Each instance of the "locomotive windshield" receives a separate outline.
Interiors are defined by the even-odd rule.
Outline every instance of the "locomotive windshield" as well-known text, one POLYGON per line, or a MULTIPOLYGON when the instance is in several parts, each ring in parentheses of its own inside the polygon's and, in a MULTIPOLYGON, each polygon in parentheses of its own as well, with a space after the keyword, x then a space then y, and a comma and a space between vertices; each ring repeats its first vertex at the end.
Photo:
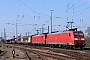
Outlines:
POLYGON ((80 32, 74 32, 74 36, 84 36, 84 34, 80 32))

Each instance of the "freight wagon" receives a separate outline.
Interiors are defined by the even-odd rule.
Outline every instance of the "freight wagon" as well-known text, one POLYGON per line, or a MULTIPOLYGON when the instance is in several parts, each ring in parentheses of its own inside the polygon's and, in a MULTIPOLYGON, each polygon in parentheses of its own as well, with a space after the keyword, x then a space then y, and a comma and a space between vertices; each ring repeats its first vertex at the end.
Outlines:
POLYGON ((17 39, 16 43, 17 42, 19 44, 30 44, 31 42, 31 36, 24 36, 21 38, 17 39))

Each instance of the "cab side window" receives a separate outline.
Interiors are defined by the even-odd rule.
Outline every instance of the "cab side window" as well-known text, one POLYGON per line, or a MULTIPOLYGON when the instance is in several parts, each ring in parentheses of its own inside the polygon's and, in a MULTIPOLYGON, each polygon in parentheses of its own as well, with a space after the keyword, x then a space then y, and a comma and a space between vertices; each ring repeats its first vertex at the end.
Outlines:
POLYGON ((70 36, 71 36, 70 32, 69 35, 70 36))

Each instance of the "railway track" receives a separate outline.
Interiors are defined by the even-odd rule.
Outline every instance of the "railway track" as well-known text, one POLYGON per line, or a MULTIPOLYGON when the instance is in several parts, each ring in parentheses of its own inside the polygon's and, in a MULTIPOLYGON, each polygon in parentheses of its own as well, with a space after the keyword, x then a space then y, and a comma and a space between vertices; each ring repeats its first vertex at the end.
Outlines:
MULTIPOLYGON (((90 53, 87 52, 89 51, 86 52, 82 50, 83 51, 79 50, 71 50, 63 49, 55 48, 51 48, 36 46, 38 47, 35 46, 31 47, 30 45, 30 47, 26 45, 21 45, 19 46, 15 46, 15 48, 18 48, 22 50, 27 51, 30 53, 30 52, 36 54, 40 57, 42 58, 43 57, 47 57, 60 60, 82 60, 80 59, 85 60, 89 60, 90 54, 90 53)), ((13 47, 13 46, 12 45, 12 47, 13 47)))
MULTIPOLYGON (((75 50, 65 49, 53 48, 49 48, 43 47, 45 48, 42 47, 43 50, 48 50, 53 52, 65 54, 70 56, 76 59, 77 60, 82 60, 80 59, 85 60, 89 60, 90 58, 90 50, 75 50)), ((41 47, 38 47, 38 49, 41 49, 41 47)), ((36 46, 35 48, 37 48, 36 46)))
POLYGON ((53 52, 65 54, 70 56, 78 60, 82 60, 81 59, 84 60, 89 60, 90 54, 90 50, 72 50, 68 49, 70 50, 64 49, 55 48, 51 48, 36 46, 38 47, 35 46, 34 48, 45 50, 48 50, 53 52), (82 59, 82 58, 83 58, 84 59, 82 59))
MULTIPOLYGON (((82 60, 80 59, 85 60, 90 60, 90 50, 77 50, 79 49, 75 50, 66 49, 54 48, 44 48, 42 47, 43 50, 49 50, 53 52, 65 54, 70 56, 76 59, 77 60, 82 60)), ((38 49, 42 49, 40 48, 38 47, 38 49)), ((36 48, 36 47, 35 46, 35 48, 36 48)))
POLYGON ((58 59, 63 60, 67 59, 70 60, 74 60, 76 58, 72 58, 72 57, 65 54, 60 53, 50 52, 47 50, 44 51, 39 49, 26 48, 25 47, 15 46, 15 48, 18 48, 25 51, 31 52, 40 56, 41 58, 43 56, 53 58, 53 59, 57 59, 60 60, 58 59))

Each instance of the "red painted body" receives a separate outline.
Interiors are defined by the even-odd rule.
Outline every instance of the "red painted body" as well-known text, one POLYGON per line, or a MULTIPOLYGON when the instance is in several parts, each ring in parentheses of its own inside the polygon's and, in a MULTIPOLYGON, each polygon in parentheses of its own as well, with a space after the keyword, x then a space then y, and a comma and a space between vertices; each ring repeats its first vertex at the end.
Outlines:
POLYGON ((32 43, 44 44, 45 44, 45 35, 35 35, 37 36, 32 36, 32 43))
MULTIPOLYGON (((74 36, 74 32, 76 31, 68 31, 64 33, 53 34, 49 34, 47 35, 46 44, 65 44, 74 45, 76 43, 83 43, 81 44, 85 43, 85 40, 81 40, 83 38, 84 39, 84 35, 82 36, 74 36), (73 40, 76 38, 78 38, 78 40, 73 40)), ((82 33, 83 35, 83 32, 82 31, 78 31, 78 33, 82 33)))
POLYGON ((65 32, 67 33, 63 33, 53 34, 48 34, 46 41, 46 44, 73 44, 74 41, 72 37, 74 36, 69 36, 69 33, 72 34, 72 31, 71 33, 69 32, 65 32))
POLYGON ((51 44, 58 45, 63 45, 68 46, 66 45, 73 46, 76 48, 81 47, 79 48, 83 48, 85 45, 85 40, 84 35, 82 31, 67 31, 63 33, 47 34, 46 44, 50 44, 53 45, 51 44))

